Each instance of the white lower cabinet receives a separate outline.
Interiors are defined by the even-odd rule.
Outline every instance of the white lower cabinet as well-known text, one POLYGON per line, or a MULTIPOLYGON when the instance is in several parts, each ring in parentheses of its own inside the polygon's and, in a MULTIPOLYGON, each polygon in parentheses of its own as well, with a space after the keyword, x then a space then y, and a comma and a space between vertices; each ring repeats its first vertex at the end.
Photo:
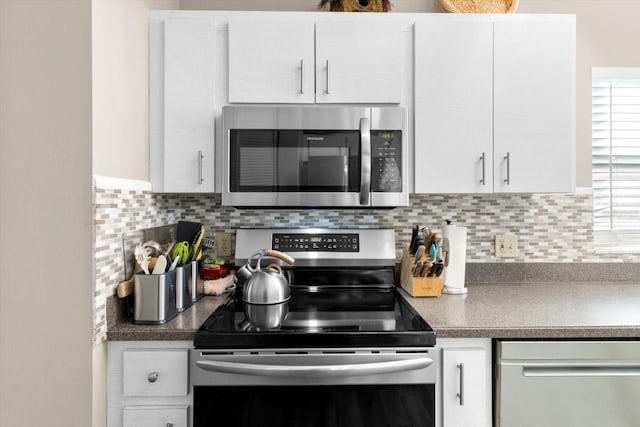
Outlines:
POLYGON ((123 427, 188 427, 188 406, 167 407, 159 406, 133 406, 123 408, 123 427))
POLYGON ((461 338, 449 339, 438 338, 438 346, 441 350, 441 371, 436 402, 437 420, 437 427, 491 427, 492 401, 491 360, 491 339, 465 339, 461 338))
POLYGON ((188 427, 193 396, 188 387, 188 374, 189 350, 192 346, 192 341, 116 341, 108 343, 108 363, 107 427, 188 427))

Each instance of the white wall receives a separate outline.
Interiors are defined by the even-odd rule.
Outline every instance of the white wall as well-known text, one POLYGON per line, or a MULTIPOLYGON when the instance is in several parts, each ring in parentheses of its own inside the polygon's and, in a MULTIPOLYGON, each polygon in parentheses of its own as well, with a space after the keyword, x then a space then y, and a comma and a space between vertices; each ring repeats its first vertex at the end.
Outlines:
POLYGON ((91 94, 91 0, 0 0, 0 426, 15 427, 51 426, 56 427, 86 427, 91 425, 92 400, 92 312, 93 302, 92 251, 91 94))
POLYGON ((93 76, 92 84, 93 92, 93 164, 94 174, 149 181, 148 109, 148 9, 179 9, 179 0, 93 0, 92 26, 93 76))

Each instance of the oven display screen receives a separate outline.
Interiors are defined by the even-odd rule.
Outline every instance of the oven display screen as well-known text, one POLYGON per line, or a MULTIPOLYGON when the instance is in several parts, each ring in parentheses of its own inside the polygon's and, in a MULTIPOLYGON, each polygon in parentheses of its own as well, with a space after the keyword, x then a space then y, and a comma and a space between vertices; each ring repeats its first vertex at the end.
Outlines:
POLYGON ((272 249, 289 252, 359 252, 359 235, 356 233, 324 234, 305 234, 300 233, 296 234, 272 234, 272 249))

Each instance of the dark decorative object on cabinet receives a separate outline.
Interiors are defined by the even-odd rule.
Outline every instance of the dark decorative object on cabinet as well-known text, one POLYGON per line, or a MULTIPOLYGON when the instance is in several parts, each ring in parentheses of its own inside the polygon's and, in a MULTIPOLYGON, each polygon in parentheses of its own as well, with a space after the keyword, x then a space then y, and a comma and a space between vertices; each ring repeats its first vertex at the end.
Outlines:
POLYGON ((361 12, 387 12, 391 10, 391 2, 388 0, 322 0, 317 8, 321 8, 328 4, 330 7, 330 11, 361 12))

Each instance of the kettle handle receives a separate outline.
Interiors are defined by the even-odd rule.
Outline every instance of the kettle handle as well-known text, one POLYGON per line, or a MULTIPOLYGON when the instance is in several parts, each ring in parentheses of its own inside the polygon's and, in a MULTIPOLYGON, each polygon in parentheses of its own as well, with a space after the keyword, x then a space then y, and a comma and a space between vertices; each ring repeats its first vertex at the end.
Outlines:
POLYGON ((294 264, 295 260, 295 259, 288 255, 279 251, 275 250, 266 250, 264 255, 267 256, 276 258, 281 260, 287 264, 290 265, 294 264))
POLYGON ((265 268, 269 269, 271 268, 278 271, 278 272, 282 274, 282 269, 279 265, 275 263, 271 263, 265 268))

